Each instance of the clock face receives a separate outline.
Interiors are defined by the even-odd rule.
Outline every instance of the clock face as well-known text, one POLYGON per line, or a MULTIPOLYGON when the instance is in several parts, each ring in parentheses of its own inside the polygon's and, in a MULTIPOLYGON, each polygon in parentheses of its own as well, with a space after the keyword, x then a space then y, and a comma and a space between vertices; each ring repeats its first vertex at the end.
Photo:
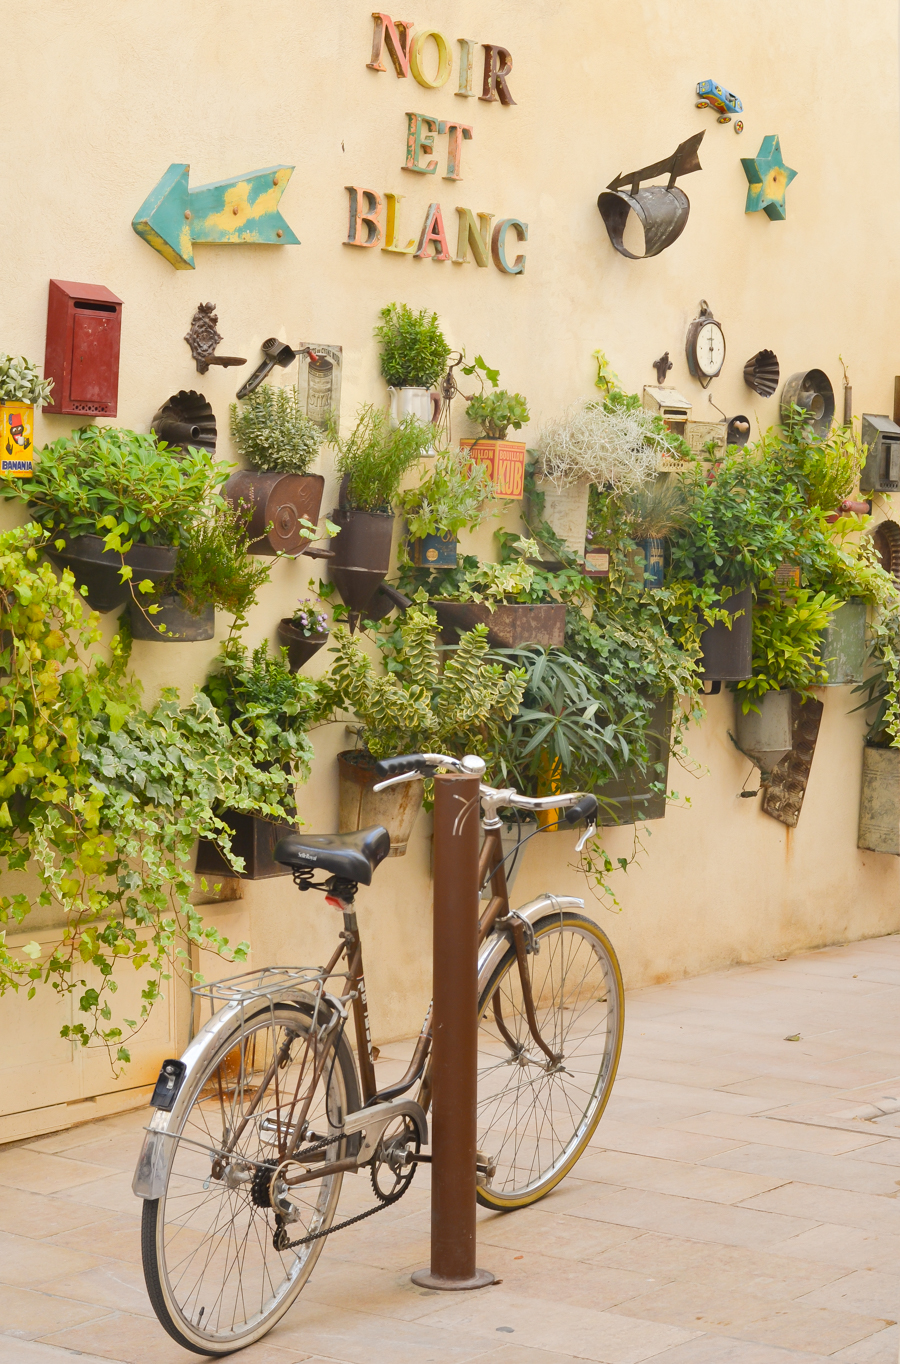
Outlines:
POLYGON ((723 332, 716 322, 710 321, 702 324, 697 333, 694 348, 697 367, 701 374, 708 377, 714 377, 719 373, 723 365, 725 356, 725 341, 723 332))

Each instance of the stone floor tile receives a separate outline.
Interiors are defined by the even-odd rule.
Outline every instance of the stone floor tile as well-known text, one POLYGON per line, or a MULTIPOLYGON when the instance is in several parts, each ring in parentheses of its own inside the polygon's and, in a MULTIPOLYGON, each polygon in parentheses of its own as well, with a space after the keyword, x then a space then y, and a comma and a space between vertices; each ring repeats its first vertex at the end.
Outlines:
POLYGON ((510 1293, 528 1295, 569 1304, 574 1308, 588 1306, 599 1311, 618 1310, 618 1305, 664 1284, 666 1280, 644 1271, 623 1270, 611 1266, 522 1252, 506 1247, 492 1246, 479 1241, 478 1264, 490 1270, 510 1293))
POLYGON ((48 1244, 82 1251, 136 1265, 141 1264, 141 1235, 139 1210, 130 1215, 105 1216, 96 1209, 90 1209, 91 1218, 97 1218, 84 1225, 54 1235, 48 1244))
POLYGON ((62 1157, 32 1151, 24 1147, 15 1147, 0 1151, 0 1187, 27 1190, 45 1195, 54 1193, 98 1180, 104 1172, 96 1164, 91 1165, 62 1157))
POLYGON ((599 1126, 589 1149, 607 1149, 683 1161, 700 1161, 745 1144, 741 1139, 702 1135, 680 1131, 670 1127, 645 1127, 639 1124, 613 1121, 605 1115, 599 1126))
POLYGON ((32 1339, 68 1327, 72 1327, 89 1321, 93 1322, 106 1314, 103 1308, 25 1288, 0 1285, 0 1330, 4 1335, 32 1339))
POLYGON ((629 1049, 627 1037, 617 1075, 631 1078, 655 1080, 698 1088, 719 1090, 723 1092, 743 1093, 738 1087, 742 1082, 749 1083, 757 1074, 757 1069, 751 1066, 735 1068, 704 1065, 700 1063, 663 1057, 658 1048, 651 1046, 629 1049))
POLYGON ((877 1195, 851 1192, 844 1189, 835 1189, 794 1181, 747 1200, 740 1206, 797 1217, 805 1217, 814 1221, 842 1224, 868 1230, 879 1230, 900 1236, 900 1202, 877 1195))
MULTIPOLYGON (((72 1358, 71 1352, 84 1350, 116 1364, 193 1364, 205 1357, 184 1349, 173 1340, 156 1324, 151 1325, 141 1318, 120 1312, 84 1326, 55 1332, 44 1336, 42 1343, 59 1347, 60 1364, 72 1358)), ((297 1364, 309 1357, 309 1350, 303 1350, 293 1342, 279 1343, 266 1339, 241 1351, 236 1357, 243 1364, 297 1364)))
POLYGON ((705 1167, 714 1167, 778 1178, 781 1183, 795 1180, 831 1188, 870 1194, 896 1194, 900 1185, 895 1168, 854 1159, 850 1154, 839 1157, 775 1147, 750 1144, 707 1159, 703 1163, 705 1167))
POLYGON ((896 1364, 900 1342, 900 1331, 897 1326, 892 1326, 832 1356, 833 1360, 840 1361, 844 1364, 896 1364))
POLYGON ((767 1246, 811 1228, 814 1221, 742 1207, 716 1204, 644 1191, 626 1190, 597 1197, 583 1204, 580 1209, 569 1208, 571 1215, 651 1230, 659 1230, 689 1239, 721 1242, 728 1245, 767 1246))
MULTIPOLYGON (((525 1345, 510 1344, 505 1346, 501 1346, 477 1358, 476 1364, 576 1364, 576 1357, 568 1354, 538 1349, 525 1345)), ((511 1342, 515 1340, 515 1328, 510 1328, 508 1332, 498 1332, 498 1339, 508 1338, 511 1342)), ((308 1364, 316 1364, 313 1360, 308 1364)))
POLYGON ((818 1226, 771 1247, 772 1252, 777 1255, 830 1263, 849 1269, 866 1269, 889 1268, 900 1263, 900 1237, 892 1234, 827 1223, 818 1226))
POLYGON ((589 1262, 614 1246, 640 1236, 640 1231, 591 1221, 568 1214, 559 1214, 544 1210, 548 1205, 543 1201, 538 1205, 507 1214, 496 1214, 479 1225, 478 1244, 506 1247, 520 1252, 589 1262))
POLYGON ((775 1187, 784 1182, 784 1177, 721 1170, 715 1175, 710 1167, 616 1152, 589 1152, 578 1162, 579 1177, 636 1189, 643 1189, 726 1204, 738 1203, 775 1187))
POLYGON ((695 1105, 698 1111, 716 1111, 738 1114, 752 1114, 771 1107, 770 1102, 757 1096, 746 1096, 722 1089, 695 1086, 672 1082, 667 1079, 644 1079, 627 1077, 617 1081, 614 1092, 630 1099, 655 1103, 670 1103, 687 1106, 695 1105))
MULTIPOLYGON (((449 1364, 461 1364, 497 1348, 498 1336, 492 1328, 471 1327, 465 1322, 450 1325, 434 1322, 433 1315, 415 1322, 392 1320, 345 1308, 337 1311, 329 1306, 301 1299, 270 1334, 270 1344, 285 1348, 288 1344, 331 1359, 345 1360, 352 1364, 449 1364)), ((433 1294, 440 1308, 448 1297, 481 1296, 501 1291, 491 1288, 476 1294, 433 1294)))
POLYGON ((818 1354, 801 1353, 720 1336, 705 1335, 653 1357, 652 1364, 826 1364, 826 1357, 818 1354))
POLYGON ((779 1256, 768 1250, 755 1250, 748 1247, 686 1241, 649 1234, 642 1241, 616 1248, 600 1257, 599 1263, 644 1271, 662 1280, 683 1282, 706 1289, 740 1290, 760 1297, 777 1300, 792 1300, 846 1276, 843 1267, 811 1260, 779 1256))
POLYGON ((773 1107, 777 1101, 782 1100, 787 1103, 793 1103, 804 1099, 817 1100, 826 1100, 839 1091, 828 1085, 786 1080, 780 1077, 768 1075, 758 1075, 751 1079, 728 1085, 727 1089, 731 1092, 770 1099, 773 1107))
POLYGON ((615 1087, 605 1113, 615 1122, 637 1122, 652 1126, 666 1124, 675 1124, 681 1119, 687 1119, 708 1111, 708 1104, 700 1101, 694 1102, 678 1103, 674 1101, 652 1101, 628 1098, 624 1095, 618 1095, 615 1087))
POLYGON ((855 1160, 863 1161, 895 1167, 900 1166, 900 1140, 892 1139, 884 1139, 853 1152, 853 1156, 855 1160))
MULTIPOLYGON (((14 1338, 0 1334, 0 1364, 72 1364, 72 1353, 51 1345, 14 1338)), ((109 1364, 108 1359, 102 1359, 92 1353, 78 1352, 78 1364, 109 1364)))
POLYGON ((107 1260, 79 1272, 52 1276, 43 1282, 35 1282, 34 1288, 47 1294, 52 1293, 79 1302, 150 1318, 157 1322, 146 1291, 143 1270, 139 1265, 107 1260))
POLYGON ((127 1172, 110 1171, 108 1176, 98 1179, 96 1175, 97 1167, 93 1167, 95 1171, 93 1182, 66 1189, 64 1193, 65 1198, 109 1212, 128 1215, 140 1210, 140 1201, 135 1196, 132 1190, 133 1169, 127 1172))
POLYGON ((671 1125, 678 1130, 711 1136, 732 1137, 747 1143, 770 1145, 820 1153, 837 1155, 879 1142, 883 1138, 783 1121, 768 1117, 742 1116, 708 1112, 703 1114, 676 1120, 671 1125))
POLYGON ((79 1205, 65 1200, 23 1190, 5 1188, 0 1191, 0 1231, 41 1239, 91 1225, 98 1220, 98 1212, 86 1205, 79 1205))
POLYGON ((0 1283, 15 1285, 31 1285, 54 1276, 61 1276, 86 1268, 90 1268, 98 1263, 97 1257, 61 1247, 57 1247, 28 1238, 0 1232, 0 1283))
POLYGON ((827 1306, 835 1309, 900 1320, 900 1274, 868 1269, 855 1271, 846 1277, 834 1281, 826 1288, 812 1291, 797 1300, 815 1306, 827 1306))
MULTIPOLYGON (((56 1154, 73 1153, 73 1158, 77 1159, 76 1148, 95 1142, 101 1133, 104 1140, 115 1136, 130 1133, 140 1133, 151 1115, 150 1107, 146 1104, 141 1107, 95 1121, 82 1123, 59 1132, 20 1143, 25 1149, 56 1154)), ((139 1146, 141 1138, 137 1135, 136 1140, 139 1146)))
POLYGON ((792 1350, 829 1355, 862 1341, 878 1333, 891 1324, 872 1317, 821 1308, 812 1308, 796 1303, 772 1304, 768 1315, 723 1333, 764 1344, 769 1344, 792 1350))

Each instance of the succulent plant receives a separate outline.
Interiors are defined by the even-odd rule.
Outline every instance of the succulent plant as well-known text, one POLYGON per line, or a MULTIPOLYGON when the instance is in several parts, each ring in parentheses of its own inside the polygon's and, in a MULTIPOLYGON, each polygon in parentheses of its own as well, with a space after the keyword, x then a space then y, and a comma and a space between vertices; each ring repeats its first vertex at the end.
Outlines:
POLYGON ((17 357, 8 354, 0 356, 0 402, 17 402, 42 406, 49 401, 54 380, 44 380, 40 378, 37 367, 23 356, 17 357))

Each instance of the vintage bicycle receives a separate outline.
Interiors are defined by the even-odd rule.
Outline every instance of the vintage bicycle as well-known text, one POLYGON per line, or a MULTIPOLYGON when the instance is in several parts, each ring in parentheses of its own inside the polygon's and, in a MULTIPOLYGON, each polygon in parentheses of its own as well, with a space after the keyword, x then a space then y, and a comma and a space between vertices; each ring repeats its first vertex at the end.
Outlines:
MULTIPOLYGON (((194 988, 195 1005, 211 1010, 181 1058, 164 1062, 132 1187, 143 1203, 142 1252, 147 1291, 162 1326, 187 1350, 221 1356, 257 1341, 283 1316, 307 1282, 328 1235, 392 1205, 402 1197, 427 1154, 432 1017, 429 1008, 405 1076, 381 1090, 377 1089, 355 898, 391 849, 384 827, 335 835, 292 834, 279 842, 275 857, 290 868, 300 891, 319 890, 343 918, 338 944, 324 967, 267 967, 194 988), (343 1175, 366 1168, 372 1184, 372 1205, 350 1217, 336 1219, 343 1175), (347 1037, 352 1015, 355 1051, 347 1037)), ((480 784, 483 829, 478 883, 491 891, 479 921, 477 1126, 478 1202, 501 1211, 537 1202, 566 1175, 587 1146, 609 1099, 623 1037, 623 985, 615 952, 605 933, 585 914, 583 899, 545 893, 512 911, 507 896, 506 865, 500 811, 561 811, 568 824, 589 823, 577 849, 594 833, 597 799, 581 794, 534 798, 480 784)), ((383 786, 441 770, 483 776, 482 759, 417 753, 383 760, 377 770, 383 786)))

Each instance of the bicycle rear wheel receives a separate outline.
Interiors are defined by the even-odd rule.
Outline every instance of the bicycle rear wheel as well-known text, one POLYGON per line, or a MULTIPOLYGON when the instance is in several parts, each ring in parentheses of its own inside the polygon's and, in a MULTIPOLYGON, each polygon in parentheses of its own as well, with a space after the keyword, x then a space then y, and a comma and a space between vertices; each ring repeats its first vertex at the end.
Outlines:
MULTIPOLYGON (((287 1152, 288 1133, 306 1099, 310 1100, 301 1145, 310 1145, 325 1137, 360 1105, 353 1055, 341 1029, 321 1039, 311 1029, 311 1010, 299 1005, 266 1003, 223 1041, 206 1067, 185 1081, 195 1089, 172 1153, 164 1196, 143 1203, 142 1248, 145 1278, 152 1305, 164 1329, 185 1348, 206 1355, 224 1355, 259 1340, 280 1319, 303 1288, 324 1245, 324 1237, 284 1252, 273 1249, 277 1210, 272 1205, 273 1173, 287 1152)), ((342 1178, 339 1172, 280 1192, 295 1206, 288 1229, 291 1241, 329 1228, 336 1213, 342 1178)), ((319 1159, 340 1160, 347 1154, 348 1139, 336 1139, 321 1151, 319 1159)))
POLYGON ((512 945, 489 978, 480 983, 478 1061, 478 1145, 489 1170, 477 1192, 479 1204, 500 1211, 530 1205, 545 1195, 566 1175, 585 1149, 609 1099, 621 1051, 624 1022, 624 996, 621 972, 612 944, 600 928, 580 912, 562 911, 544 916, 534 924, 535 948, 526 958, 539 1034, 558 1059, 553 1062, 537 1044, 529 1027, 516 952, 512 945))

